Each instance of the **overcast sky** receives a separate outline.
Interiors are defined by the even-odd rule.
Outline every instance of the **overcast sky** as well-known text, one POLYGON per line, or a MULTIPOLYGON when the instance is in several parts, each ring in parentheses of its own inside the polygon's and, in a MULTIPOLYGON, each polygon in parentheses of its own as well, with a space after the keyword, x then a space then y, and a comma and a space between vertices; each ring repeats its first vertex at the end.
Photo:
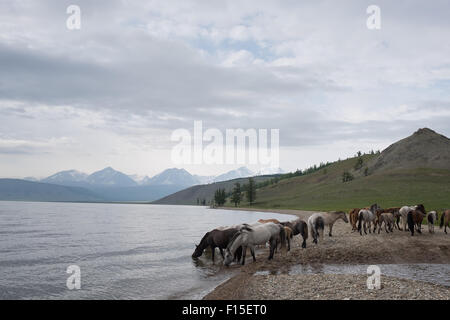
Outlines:
MULTIPOLYGON (((169 167, 181 166, 171 163, 170 153, 175 143, 169 140, 174 129, 183 128, 193 131, 193 120, 203 120, 203 128, 217 128, 223 131, 228 128, 280 129, 280 166, 287 171, 354 155, 359 150, 382 149, 422 127, 428 127, 450 137, 450 1, 444 1, 229 1, 223 0, 181 1, 38 1, 0 0, 0 177, 47 176, 64 169, 76 169, 89 173, 109 165, 128 174, 153 175, 169 167), (81 30, 70 30, 66 27, 67 7, 76 3, 81 9, 81 30), (368 30, 366 8, 373 3, 381 8, 381 30, 368 30)), ((209 175, 221 173, 241 165, 185 165, 191 173, 209 175)))

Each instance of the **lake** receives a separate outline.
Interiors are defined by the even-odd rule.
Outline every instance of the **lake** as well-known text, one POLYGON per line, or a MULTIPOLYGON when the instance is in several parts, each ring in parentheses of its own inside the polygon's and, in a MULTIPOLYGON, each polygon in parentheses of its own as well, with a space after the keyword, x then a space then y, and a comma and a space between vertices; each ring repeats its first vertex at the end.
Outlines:
POLYGON ((294 216, 271 213, 212 209, 196 206, 179 206, 136 204, 17 202, 0 201, 0 299, 200 299, 219 284, 232 276, 234 272, 221 266, 221 258, 217 258, 215 266, 205 256, 195 262, 191 257, 195 246, 207 231, 219 226, 231 225, 247 222, 251 223, 260 219, 275 218, 281 220, 293 220, 294 216), (65 282, 72 275, 65 272, 70 265, 79 266, 81 273, 81 289, 69 290, 65 282))

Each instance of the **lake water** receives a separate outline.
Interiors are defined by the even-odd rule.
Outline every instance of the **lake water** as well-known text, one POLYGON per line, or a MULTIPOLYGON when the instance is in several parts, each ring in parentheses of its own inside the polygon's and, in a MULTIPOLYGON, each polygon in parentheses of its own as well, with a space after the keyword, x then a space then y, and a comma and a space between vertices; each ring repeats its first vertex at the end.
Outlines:
POLYGON ((0 299, 200 299, 220 283, 232 276, 233 272, 222 267, 218 257, 214 266, 205 256, 194 262, 191 257, 195 246, 206 232, 216 227, 256 221, 261 218, 276 218, 280 220, 293 220, 294 216, 270 213, 221 210, 195 206, 172 206, 133 204, 53 203, 37 202, 16 202, 0 201, 0 299), (69 276, 66 272, 69 265, 78 265, 81 271, 81 290, 68 290, 66 283, 69 276))

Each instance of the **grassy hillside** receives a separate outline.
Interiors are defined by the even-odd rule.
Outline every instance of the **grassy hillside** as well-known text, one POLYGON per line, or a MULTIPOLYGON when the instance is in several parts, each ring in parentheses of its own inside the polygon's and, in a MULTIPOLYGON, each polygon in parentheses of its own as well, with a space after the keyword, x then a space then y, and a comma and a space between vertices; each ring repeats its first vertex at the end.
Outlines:
MULTIPOLYGON (((436 209, 440 211, 444 208, 450 207, 450 170, 425 168, 386 170, 364 176, 363 169, 355 171, 354 167, 357 157, 335 163, 314 173, 281 181, 277 183, 257 190, 257 197, 254 207, 269 208, 282 208, 312 210, 348 210, 355 207, 366 207, 373 203, 379 203, 382 207, 399 206, 409 204, 423 203, 427 210, 436 209), (342 173, 347 170, 351 172, 355 177, 353 181, 342 182, 342 173)), ((363 155, 363 165, 369 162, 378 155, 363 155)), ((246 206, 245 202, 241 205, 246 206)))
MULTIPOLYGON (((234 186, 235 183, 240 183, 242 187, 242 185, 248 183, 248 178, 240 178, 231 180, 202 185, 193 186, 175 193, 153 202, 151 203, 158 204, 187 205, 197 205, 197 199, 201 200, 205 199, 207 204, 209 204, 209 201, 213 199, 215 191, 220 188, 225 188, 226 192, 230 192, 234 186)), ((276 175, 267 175, 265 176, 260 176, 254 177, 256 183, 262 182, 272 178, 276 175)))

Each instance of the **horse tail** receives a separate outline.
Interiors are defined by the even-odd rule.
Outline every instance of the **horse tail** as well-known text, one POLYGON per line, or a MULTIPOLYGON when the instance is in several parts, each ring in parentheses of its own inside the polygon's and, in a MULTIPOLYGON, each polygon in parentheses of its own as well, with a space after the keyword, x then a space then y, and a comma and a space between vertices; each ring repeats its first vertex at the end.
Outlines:
POLYGON ((441 229, 444 225, 445 210, 442 214, 440 221, 440 227, 441 229))
POLYGON ((284 228, 285 227, 280 224, 279 223, 280 230, 279 234, 281 242, 281 248, 285 248, 286 246, 286 233, 284 228))
POLYGON ((358 227, 357 225, 358 231, 361 231, 363 216, 360 211, 358 214, 358 227))
POLYGON ((434 216, 432 214, 428 214, 427 219, 429 224, 434 224, 434 216))
POLYGON ((414 227, 413 214, 411 210, 410 212, 408 212, 407 216, 407 220, 408 226, 410 230, 412 233, 412 235, 414 231, 414 227))
POLYGON ((302 223, 302 237, 306 240, 308 237, 308 227, 307 223, 302 223))
POLYGON ((315 229, 317 233, 321 237, 322 237, 324 230, 324 222, 323 218, 319 216, 315 221, 315 229))

